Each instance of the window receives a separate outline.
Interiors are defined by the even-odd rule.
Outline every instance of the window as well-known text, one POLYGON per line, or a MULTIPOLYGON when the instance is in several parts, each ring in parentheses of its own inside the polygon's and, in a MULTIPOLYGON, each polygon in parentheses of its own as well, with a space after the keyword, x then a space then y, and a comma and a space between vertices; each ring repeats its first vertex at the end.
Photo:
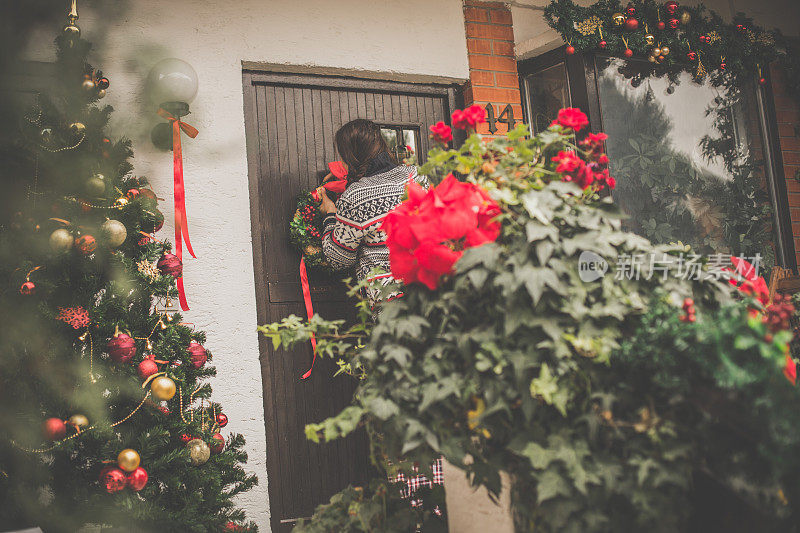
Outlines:
POLYGON ((517 64, 523 84, 526 116, 534 132, 543 131, 555 117, 558 109, 567 105, 580 108, 589 115, 591 131, 603 131, 609 135, 607 147, 612 175, 618 180, 613 199, 628 216, 625 227, 657 243, 683 242, 699 254, 718 253, 764 257, 764 265, 778 264, 791 269, 796 268, 782 168, 772 158, 774 139, 771 97, 764 88, 754 84, 726 94, 708 84, 695 84, 687 73, 672 85, 667 78, 643 77, 634 61, 626 65, 622 75, 623 61, 591 53, 566 56, 563 47, 517 64))
POLYGON ((559 109, 570 106, 569 90, 565 64, 561 62, 525 76, 523 80, 528 112, 527 117, 534 134, 544 131, 556 117, 559 109))
POLYGON ((398 161, 400 162, 418 153, 418 146, 421 144, 418 142, 419 132, 419 127, 387 125, 381 125, 381 134, 388 146, 390 151, 394 154, 398 161))

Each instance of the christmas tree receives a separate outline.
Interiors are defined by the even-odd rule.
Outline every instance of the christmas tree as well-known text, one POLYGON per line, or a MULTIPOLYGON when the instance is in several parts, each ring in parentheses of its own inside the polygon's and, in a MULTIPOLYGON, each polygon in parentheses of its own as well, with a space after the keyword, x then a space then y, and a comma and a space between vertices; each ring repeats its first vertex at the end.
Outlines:
POLYGON ((202 345, 206 337, 172 309, 183 264, 171 252, 171 244, 154 236, 163 223, 157 196, 144 178, 133 176, 131 142, 109 138, 105 131, 112 107, 97 105, 111 82, 86 62, 91 46, 80 35, 74 10, 56 41, 58 55, 49 90, 19 112, 18 128, 2 149, 3 211, 0 215, 0 263, 3 285, 0 295, 0 426, 0 530, 39 526, 46 531, 75 531, 88 524, 128 531, 255 531, 231 498, 257 484, 257 479, 244 471, 243 437, 223 434, 227 419, 220 405, 210 401, 211 355, 202 345))

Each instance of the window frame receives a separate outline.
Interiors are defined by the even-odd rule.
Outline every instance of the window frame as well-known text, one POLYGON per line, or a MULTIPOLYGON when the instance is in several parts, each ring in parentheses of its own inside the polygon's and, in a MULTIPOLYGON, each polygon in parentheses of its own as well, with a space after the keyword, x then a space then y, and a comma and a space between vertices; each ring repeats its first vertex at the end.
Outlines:
MULTIPOLYGON (((788 195, 778 132, 770 68, 764 68, 762 74, 767 81, 764 85, 756 84, 756 103, 763 143, 765 178, 773 212, 776 264, 797 273, 797 263, 788 202, 788 195)), ((608 54, 586 52, 567 55, 565 45, 532 58, 518 61, 518 68, 524 120, 530 125, 530 95, 525 81, 528 75, 536 73, 561 63, 565 65, 568 92, 571 106, 580 108, 589 117, 589 130, 593 132, 603 131, 603 122, 597 82, 598 78, 598 60, 614 57, 608 54)))

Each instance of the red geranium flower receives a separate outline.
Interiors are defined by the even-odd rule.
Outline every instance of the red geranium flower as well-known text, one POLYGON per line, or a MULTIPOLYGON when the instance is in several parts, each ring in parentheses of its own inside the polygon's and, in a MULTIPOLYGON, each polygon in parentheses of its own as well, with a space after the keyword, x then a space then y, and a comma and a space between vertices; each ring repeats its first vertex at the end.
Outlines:
POLYGON ((478 105, 474 104, 466 109, 454 111, 452 115, 452 123, 455 128, 464 129, 470 128, 475 129, 478 124, 485 122, 486 114, 485 109, 478 105))
POLYGON ((451 128, 442 121, 440 121, 433 125, 429 127, 432 134, 433 139, 437 142, 442 144, 446 144, 453 140, 452 132, 451 128))
POLYGON ((557 119, 550 125, 557 124, 565 128, 571 128, 574 132, 578 132, 589 124, 587 116, 577 108, 564 108, 559 111, 557 119))
POLYGON ((796 384, 797 372, 796 364, 792 358, 789 353, 786 353, 784 369, 784 374, 787 379, 794 385, 796 384))
POLYGON ((387 235, 391 269, 393 276, 407 284, 419 281, 434 291, 442 276, 451 272, 454 265, 465 249, 496 240, 500 233, 500 224, 494 219, 501 213, 500 208, 483 189, 473 184, 458 181, 454 176, 448 175, 439 186, 426 191, 413 181, 409 184, 408 199, 399 205, 388 214, 382 224, 382 229, 387 235))
POLYGON ((766 306, 769 301, 769 289, 763 277, 757 276, 755 267, 743 258, 731 256, 731 261, 735 267, 734 273, 744 279, 740 285, 736 278, 730 278, 729 282, 737 287, 743 293, 749 295, 754 295, 759 302, 766 306))

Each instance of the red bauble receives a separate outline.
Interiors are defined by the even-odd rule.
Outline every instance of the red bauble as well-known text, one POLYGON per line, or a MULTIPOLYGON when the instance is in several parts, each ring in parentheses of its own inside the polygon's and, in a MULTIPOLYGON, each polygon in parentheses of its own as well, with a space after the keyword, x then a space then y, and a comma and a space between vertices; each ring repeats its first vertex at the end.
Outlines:
POLYGON ((140 362, 137 368, 138 374, 142 379, 146 379, 159 371, 158 366, 152 358, 147 358, 140 362))
POLYGON ((158 200, 157 196, 151 189, 147 188, 140 188, 139 191, 141 195, 145 198, 146 198, 154 200, 158 200))
POLYGON ((120 469, 116 467, 111 467, 103 470, 100 476, 100 483, 108 493, 114 493, 122 491, 127 484, 127 478, 124 472, 120 469))
POLYGON ((624 52, 624 57, 629 58, 633 57, 634 53, 631 49, 626 49, 624 52))
POLYGON ((687 53, 687 58, 688 60, 693 62, 697 60, 697 56, 696 52, 692 51, 691 51, 687 53))
POLYGON ((762 85, 766 85, 767 79, 763 77, 762 76, 759 80, 759 84, 762 85))
POLYGON ((219 433, 217 433, 212 436, 212 442, 210 448, 213 453, 220 453, 224 449, 225 443, 225 438, 219 433))
POLYGON ((707 37, 704 35, 700 35, 699 38, 698 38, 701 43, 705 43, 707 41, 707 37))
POLYGON ((567 46, 565 51, 567 55, 574 55, 576 51, 574 47, 570 45, 571 46, 567 46))
POLYGON ((156 265, 163 275, 171 275, 175 278, 178 278, 182 276, 182 262, 176 255, 169 253, 164 253, 156 265))
POLYGON ((91 235, 86 234, 82 235, 75 240, 75 245, 80 252, 85 255, 89 255, 93 253, 96 249, 97 244, 95 238, 91 235))
POLYGON ((634 31, 638 29, 639 25, 638 20, 634 18, 628 18, 625 22, 625 26, 626 30, 630 31, 634 31))
POLYGON ((736 27, 739 32, 744 32, 746 29, 746 27, 742 24, 737 24, 736 27))
POLYGON ((719 69, 725 71, 727 66, 726 64, 723 60, 720 65, 719 69))
POLYGON ((217 424, 220 428, 225 427, 228 423, 228 418, 225 414, 221 413, 220 413, 216 415, 216 420, 217 424))
POLYGON ((67 427, 64 421, 57 418, 50 418, 45 420, 42 426, 42 430, 44 435, 47 440, 54 441, 62 439, 66 434, 67 427))
POLYGON ((671 18, 668 22, 670 29, 677 29, 679 25, 679 20, 676 18, 671 18))
POLYGON ((119 333, 108 342, 107 351, 112 359, 121 363, 127 363, 133 358, 136 352, 135 340, 125 333, 119 333))
POLYGON ((629 5, 626 9, 626 14, 630 17, 631 17, 635 16, 636 12, 636 8, 632 5, 629 5))
POLYGON ((666 24, 662 21, 658 21, 657 26, 658 29, 663 31, 666 27, 666 24))
POLYGON ((30 281, 27 281, 21 285, 19 290, 20 294, 25 295, 31 295, 35 293, 36 288, 34 283, 30 281))
POLYGON ((133 188, 129 190, 128 190, 126 194, 127 198, 131 200, 135 200, 139 197, 141 193, 140 193, 139 189, 133 188))
POLYGON ((145 469, 138 467, 132 472, 128 474, 127 479, 127 484, 130 489, 137 492, 144 488, 148 480, 148 475, 145 469))
POLYGON ((601 40, 598 44, 598 46, 600 49, 604 49, 607 47, 607 43, 605 40, 601 40))
POLYGON ((109 80, 105 77, 100 77, 96 82, 96 87, 100 90, 104 90, 108 88, 110 84, 109 80))
POLYGON ((671 0, 666 2, 664 6, 665 6, 667 12, 671 15, 675 14, 677 12, 678 6, 678 2, 673 0, 671 0))
POLYGON ((190 356, 191 364, 197 369, 201 368, 205 364, 207 360, 207 352, 205 348, 199 343, 193 340, 189 344, 186 350, 190 356))
POLYGON ((190 435, 185 433, 180 436, 180 438, 181 442, 186 443, 187 443, 194 438, 190 435))

